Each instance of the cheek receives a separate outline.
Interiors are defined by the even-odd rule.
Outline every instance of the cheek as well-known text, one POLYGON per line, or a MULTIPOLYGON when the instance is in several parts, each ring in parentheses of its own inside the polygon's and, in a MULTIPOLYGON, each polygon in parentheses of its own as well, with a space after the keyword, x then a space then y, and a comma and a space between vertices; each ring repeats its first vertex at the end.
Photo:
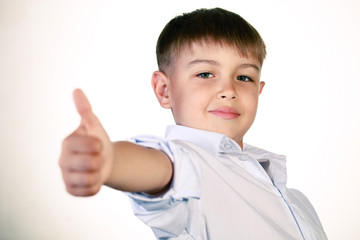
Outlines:
POLYGON ((243 105, 246 109, 247 112, 252 113, 256 113, 258 102, 258 93, 255 91, 246 91, 248 92, 244 92, 242 95, 241 101, 243 105))
POLYGON ((185 123, 184 121, 188 118, 189 113, 191 110, 189 102, 191 101, 190 96, 188 96, 184 90, 176 89, 181 91, 175 91, 171 96, 171 108, 173 113, 174 119, 177 124, 181 124, 181 125, 185 123))
POLYGON ((206 113, 209 102, 207 95, 202 91, 182 91, 182 94, 173 95, 173 103, 172 107, 173 113, 175 120, 178 124, 185 124, 189 126, 194 123, 202 120, 205 112, 206 113))

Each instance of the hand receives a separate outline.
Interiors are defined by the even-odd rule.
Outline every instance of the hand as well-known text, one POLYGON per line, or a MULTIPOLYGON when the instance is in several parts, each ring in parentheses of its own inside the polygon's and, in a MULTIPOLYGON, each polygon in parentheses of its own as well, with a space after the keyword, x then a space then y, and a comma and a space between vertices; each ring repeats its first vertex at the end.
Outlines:
POLYGON ((75 106, 81 118, 81 122, 79 127, 63 141, 61 156, 59 161, 67 191, 71 194, 77 196, 90 196, 95 194, 99 191, 101 187, 109 177, 112 171, 114 154, 113 146, 106 132, 98 119, 92 111, 91 106, 85 95, 80 89, 76 89, 73 94, 75 106))

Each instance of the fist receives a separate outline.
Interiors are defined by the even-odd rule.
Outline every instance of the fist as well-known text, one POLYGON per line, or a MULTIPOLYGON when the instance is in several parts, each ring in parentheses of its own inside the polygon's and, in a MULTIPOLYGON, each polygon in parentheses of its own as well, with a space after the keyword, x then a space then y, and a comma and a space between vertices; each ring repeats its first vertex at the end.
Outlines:
POLYGON ((106 132, 98 119, 92 111, 90 104, 82 91, 77 88, 74 92, 74 101, 77 111, 82 119, 79 127, 74 132, 64 139, 59 163, 67 191, 74 196, 90 196, 95 194, 99 191, 101 187, 109 177, 111 173, 113 162, 113 146, 106 132))

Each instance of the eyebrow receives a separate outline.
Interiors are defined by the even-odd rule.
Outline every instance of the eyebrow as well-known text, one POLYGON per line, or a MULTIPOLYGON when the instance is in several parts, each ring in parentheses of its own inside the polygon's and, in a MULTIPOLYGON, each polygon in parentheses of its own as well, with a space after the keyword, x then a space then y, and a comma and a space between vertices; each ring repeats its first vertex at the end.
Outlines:
POLYGON ((212 60, 204 59, 196 59, 188 63, 188 67, 190 67, 190 66, 202 63, 206 63, 212 65, 220 65, 220 63, 216 61, 212 60))
POLYGON ((253 68, 258 71, 260 71, 260 69, 258 65, 249 63, 244 63, 246 64, 240 64, 239 67, 242 68, 253 68))
MULTIPOLYGON (((194 65, 204 63, 212 65, 220 65, 220 63, 214 60, 204 59, 195 59, 187 64, 187 67, 190 67, 194 65)), ((259 66, 255 64, 249 63, 245 63, 243 64, 239 64, 238 68, 253 68, 259 72, 260 70, 259 66)))

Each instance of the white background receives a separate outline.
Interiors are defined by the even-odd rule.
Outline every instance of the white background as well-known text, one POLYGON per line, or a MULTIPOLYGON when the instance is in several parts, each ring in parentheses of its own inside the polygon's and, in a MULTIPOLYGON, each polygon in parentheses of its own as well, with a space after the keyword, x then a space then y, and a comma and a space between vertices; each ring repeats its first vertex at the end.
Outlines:
POLYGON ((319 0, 287 1, 283 0, 183 1, 83 1, 50 1, 0 0, 0 214, 0 239, 142 239, 154 239, 150 230, 134 217, 128 199, 121 193, 104 187, 98 195, 88 198, 75 198, 65 192, 58 163, 61 140, 77 127, 79 120, 72 102, 72 90, 77 87, 82 88, 88 96, 96 113, 102 121, 112 140, 120 140, 138 134, 150 134, 163 135, 166 125, 173 124, 171 113, 159 106, 150 86, 151 73, 156 69, 155 46, 158 35, 166 23, 176 15, 202 7, 221 7, 238 13, 250 22, 262 35, 268 47, 268 55, 263 68, 262 79, 266 84, 260 102, 257 120, 244 140, 249 143, 277 153, 286 154, 288 161, 288 185, 305 193, 313 204, 330 239, 360 239, 360 230, 358 218, 360 211, 360 179, 359 175, 360 145, 360 95, 360 46, 360 3, 355 0, 319 0))

